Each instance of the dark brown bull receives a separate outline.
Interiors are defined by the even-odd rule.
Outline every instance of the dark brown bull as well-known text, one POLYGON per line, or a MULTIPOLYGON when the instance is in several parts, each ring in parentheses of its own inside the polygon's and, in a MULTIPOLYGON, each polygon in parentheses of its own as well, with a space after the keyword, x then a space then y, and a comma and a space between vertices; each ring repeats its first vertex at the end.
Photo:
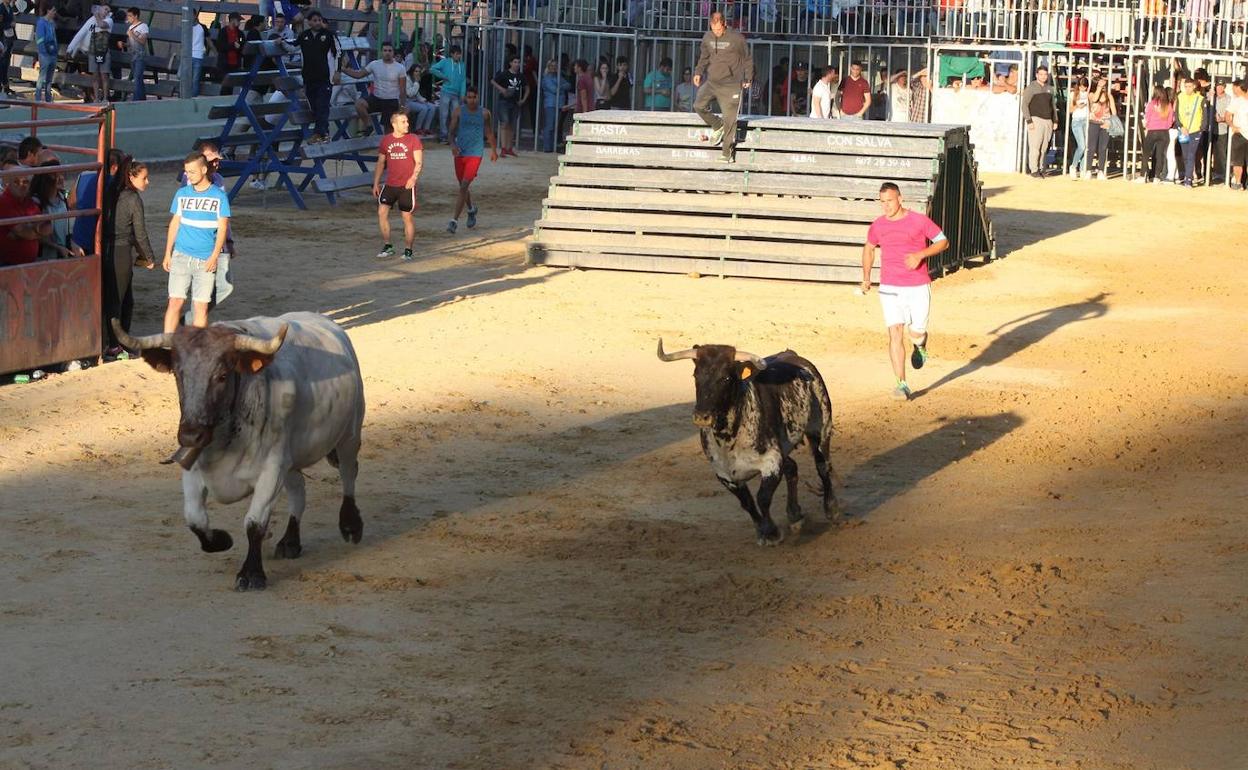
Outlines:
POLYGON ((787 480, 787 514, 791 529, 799 531, 804 518, 797 499, 798 467, 789 454, 804 441, 809 444, 823 488, 822 499, 825 516, 832 520, 840 516, 829 459, 832 430, 832 410, 824 381, 813 364, 789 350, 764 358, 724 345, 703 345, 673 353, 665 353, 660 338, 657 357, 665 361, 693 360, 696 398, 692 422, 700 428, 702 447, 719 481, 734 493, 755 524, 759 545, 780 543, 784 536, 769 515, 770 504, 782 476, 787 480), (756 504, 746 482, 761 475, 756 504))

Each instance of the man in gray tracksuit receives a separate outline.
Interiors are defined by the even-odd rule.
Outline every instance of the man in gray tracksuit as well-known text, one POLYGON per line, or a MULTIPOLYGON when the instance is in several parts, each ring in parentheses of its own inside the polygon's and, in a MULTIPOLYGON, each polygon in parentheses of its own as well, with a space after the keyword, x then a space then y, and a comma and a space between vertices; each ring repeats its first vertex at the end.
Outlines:
POLYGON ((1026 126, 1028 145, 1028 171, 1031 176, 1039 178, 1044 177, 1044 159, 1054 132, 1057 127, 1057 115, 1052 83, 1049 79, 1049 70, 1041 65, 1036 71, 1035 79, 1025 87, 1020 98, 1020 107, 1026 126))
POLYGON ((702 40, 700 56, 695 67, 692 84, 699 89, 694 104, 694 111, 713 131, 709 141, 714 145, 722 143, 722 161, 732 163, 736 137, 736 127, 743 89, 749 88, 753 73, 753 61, 744 37, 738 31, 728 29, 722 13, 716 10, 709 17, 710 28, 702 40), (710 111, 711 100, 717 101, 723 114, 722 119, 710 111))

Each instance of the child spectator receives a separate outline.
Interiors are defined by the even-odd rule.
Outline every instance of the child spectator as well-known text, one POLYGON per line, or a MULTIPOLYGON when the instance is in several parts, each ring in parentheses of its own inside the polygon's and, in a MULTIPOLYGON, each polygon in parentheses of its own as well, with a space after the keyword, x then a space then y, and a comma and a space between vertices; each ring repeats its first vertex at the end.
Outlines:
POLYGON ((188 184, 177 191, 171 204, 163 267, 169 274, 169 300, 164 320, 164 333, 176 331, 187 294, 191 295, 194 327, 206 327, 209 307, 214 288, 214 274, 218 268, 218 260, 225 243, 228 221, 231 214, 228 196, 210 181, 208 164, 202 153, 192 152, 184 161, 184 170, 188 184))
POLYGON ((1158 86, 1153 89, 1152 99, 1146 105, 1144 119, 1146 133, 1143 142, 1143 153, 1144 173, 1137 177, 1137 181, 1160 183, 1166 178, 1167 172, 1166 152, 1169 142, 1169 132, 1174 124, 1174 107, 1165 88, 1158 86))

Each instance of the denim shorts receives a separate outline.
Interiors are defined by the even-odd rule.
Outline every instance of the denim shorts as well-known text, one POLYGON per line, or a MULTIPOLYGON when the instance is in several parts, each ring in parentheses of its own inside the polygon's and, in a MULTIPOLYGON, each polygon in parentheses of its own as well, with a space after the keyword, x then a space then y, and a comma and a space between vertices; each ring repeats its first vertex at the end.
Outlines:
POLYGON ((511 125, 519 121, 520 113, 518 104, 505 99, 499 98, 496 103, 495 108, 496 117, 501 125, 511 125))
POLYGON ((189 291, 192 302, 208 303, 212 297, 216 277, 214 273, 209 273, 205 269, 208 260, 195 258, 175 250, 172 254, 169 278, 169 295, 171 299, 185 299, 189 291))

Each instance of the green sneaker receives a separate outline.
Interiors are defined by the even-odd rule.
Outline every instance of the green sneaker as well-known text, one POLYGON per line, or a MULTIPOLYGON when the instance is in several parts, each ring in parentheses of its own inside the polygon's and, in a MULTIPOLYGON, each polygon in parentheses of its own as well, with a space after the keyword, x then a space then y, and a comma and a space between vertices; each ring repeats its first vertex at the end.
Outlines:
POLYGON ((724 127, 721 127, 713 130, 709 138, 709 142, 711 146, 718 146, 722 143, 725 131, 724 127))
POLYGON ((915 370, 922 369, 927 360, 928 355, 924 345, 914 345, 912 354, 910 358, 910 363, 915 370))
POLYGON ((911 390, 905 382, 899 382, 892 392, 892 399, 900 401, 908 401, 911 396, 911 390))
POLYGON ((379 260, 391 258, 395 256, 395 250, 392 244, 385 244, 383 248, 375 257, 379 260))

